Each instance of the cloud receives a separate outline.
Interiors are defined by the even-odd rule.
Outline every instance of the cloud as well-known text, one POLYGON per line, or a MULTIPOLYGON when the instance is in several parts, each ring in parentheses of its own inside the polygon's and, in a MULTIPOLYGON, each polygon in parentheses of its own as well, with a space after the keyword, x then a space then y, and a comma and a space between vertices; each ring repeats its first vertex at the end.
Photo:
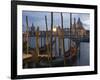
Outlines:
MULTIPOLYGON (((30 28, 32 24, 33 23, 35 27, 39 26, 40 28, 40 30, 46 30, 45 20, 45 16, 47 16, 47 22, 49 30, 51 27, 51 13, 49 12, 44 12, 46 11, 41 12, 37 11, 23 11, 22 14, 22 22, 24 23, 22 23, 25 27, 26 25, 26 16, 28 16, 28 20, 29 26, 30 28)), ((89 23, 90 18, 88 17, 90 17, 89 14, 76 13, 78 14, 72 14, 72 23, 75 16, 76 20, 80 17, 81 20, 83 24, 86 29, 90 29, 89 28, 90 21, 89 23)), ((61 13, 56 13, 58 12, 54 13, 53 14, 53 25, 56 26, 60 25, 61 27, 61 13)), ((63 15, 63 22, 64 28, 70 27, 70 14, 68 13, 62 13, 63 15)))

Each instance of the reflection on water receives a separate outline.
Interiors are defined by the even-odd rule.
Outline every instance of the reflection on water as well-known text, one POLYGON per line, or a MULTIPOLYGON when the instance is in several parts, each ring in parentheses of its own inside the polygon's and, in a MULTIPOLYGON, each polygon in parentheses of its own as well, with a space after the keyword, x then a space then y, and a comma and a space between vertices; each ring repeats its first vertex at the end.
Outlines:
POLYGON ((89 55, 90 51, 89 53, 90 46, 89 43, 83 42, 80 44, 80 65, 89 65, 89 58, 90 60, 89 55))
MULTIPOLYGON (((91 59, 89 58, 89 53, 90 53, 89 50, 90 49, 89 43, 90 44, 89 42, 82 42, 80 44, 79 52, 78 52, 77 59, 75 65, 89 65, 89 59, 91 59)), ((59 44, 58 44, 58 38, 56 38, 56 50, 55 50, 55 45, 53 45, 53 48, 52 51, 54 56, 56 56, 56 57, 59 56, 59 44), (56 51, 56 52, 55 52, 56 51)), ((35 48, 36 47, 36 44, 35 43, 36 43, 36 40, 35 37, 31 37, 29 38, 29 46, 30 46, 30 48, 35 48)), ((69 43, 70 43, 69 41, 71 41, 67 38, 64 39, 64 46, 65 46, 65 51, 67 51, 69 48, 70 47, 70 44, 69 43)), ((39 38, 39 45, 41 47, 45 45, 45 42, 47 42, 45 41, 45 38, 42 37, 42 38, 39 38)), ((49 41, 51 40, 49 39, 49 41)), ((61 53, 63 55, 63 53, 61 53)), ((54 39, 54 38, 53 38, 54 39)))
MULTIPOLYGON (((51 46, 54 48, 52 50, 54 54, 52 55, 57 56, 59 55, 59 50, 58 37, 56 39, 56 53, 55 50, 55 45, 51 46)), ((36 46, 36 41, 35 37, 30 37, 29 40, 29 47, 31 48, 35 48, 36 46)), ((66 38, 64 40, 65 51, 67 51, 69 49, 70 45, 69 43, 70 39, 66 38)), ((42 47, 45 45, 46 41, 44 37, 40 38, 39 39, 39 46, 42 47)), ((64 54, 62 53, 61 53, 62 55, 64 54)), ((49 40, 50 42, 50 37, 49 40)), ((54 41, 54 38, 53 39, 54 41)), ((61 46, 61 45, 60 44, 60 46, 61 46)))

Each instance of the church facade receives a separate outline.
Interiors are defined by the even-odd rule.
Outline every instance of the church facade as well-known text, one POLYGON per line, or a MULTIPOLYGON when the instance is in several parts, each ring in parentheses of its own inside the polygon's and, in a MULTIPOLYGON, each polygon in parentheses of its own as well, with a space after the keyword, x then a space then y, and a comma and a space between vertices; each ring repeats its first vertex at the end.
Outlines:
POLYGON ((86 31, 84 27, 83 26, 83 25, 81 21, 79 17, 77 21, 76 20, 74 17, 74 22, 71 27, 71 35, 73 36, 77 36, 82 37, 86 35, 86 31))

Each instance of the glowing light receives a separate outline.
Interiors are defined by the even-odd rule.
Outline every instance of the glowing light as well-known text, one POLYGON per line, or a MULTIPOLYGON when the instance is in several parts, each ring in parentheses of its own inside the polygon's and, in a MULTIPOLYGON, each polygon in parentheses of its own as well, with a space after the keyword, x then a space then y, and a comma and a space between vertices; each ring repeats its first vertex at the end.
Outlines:
POLYGON ((53 32, 56 32, 56 27, 54 27, 53 30, 53 32))

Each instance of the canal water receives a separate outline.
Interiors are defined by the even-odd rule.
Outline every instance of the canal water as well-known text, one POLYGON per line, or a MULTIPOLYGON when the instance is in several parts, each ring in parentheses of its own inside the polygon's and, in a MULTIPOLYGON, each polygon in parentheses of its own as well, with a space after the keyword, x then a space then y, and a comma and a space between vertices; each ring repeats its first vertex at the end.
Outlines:
MULTIPOLYGON (((59 56, 59 50, 58 37, 56 39, 56 44, 55 46, 55 42, 52 47, 54 48, 52 48, 53 56, 57 56, 55 57, 59 56), (56 45, 56 49, 55 47, 56 45)), ((36 46, 36 38, 34 37, 30 37, 29 40, 29 47, 31 48, 35 48, 36 46)), ((65 50, 66 51, 69 49, 70 45, 70 39, 66 38, 64 40, 65 44, 64 42, 65 50)), ((39 38, 39 47, 43 47, 46 43, 46 42, 45 38, 41 38, 43 39, 39 38), (42 45, 41 43, 42 41, 42 45)), ((62 52, 60 56, 63 56, 63 54, 62 52)), ((56 38, 53 38, 53 42, 55 39, 56 38)), ((50 43, 50 39, 49 37, 49 41, 50 43)), ((60 44, 60 46, 61 46, 61 45, 60 44)))
MULTIPOLYGON (((77 59, 75 63, 75 65, 81 66, 88 65, 89 65, 89 64, 90 60, 89 62, 90 58, 89 57, 90 53, 89 55, 90 51, 89 53, 90 47, 90 43, 88 42, 80 42, 79 53, 78 51, 77 59)), ((53 51, 52 49, 53 53, 53 57, 54 56, 58 57, 59 56, 59 52, 58 48, 59 50, 58 46, 59 48, 58 42, 58 38, 56 38, 56 48, 55 50, 55 45, 53 45, 53 51)), ((36 46, 36 38, 34 37, 29 37, 29 47, 31 48, 35 48, 36 46)), ((64 40, 65 51, 67 51, 69 49, 70 45, 69 42, 70 44, 70 39, 66 38, 64 40)), ((44 46, 46 41, 45 40, 44 38, 39 38, 39 45, 40 47, 44 46), (41 43, 42 41, 42 45, 41 43)), ((63 53, 60 54, 63 56, 63 53)), ((54 38, 53 37, 53 39, 54 39, 54 38)), ((49 40, 50 42, 50 39, 49 40)))

